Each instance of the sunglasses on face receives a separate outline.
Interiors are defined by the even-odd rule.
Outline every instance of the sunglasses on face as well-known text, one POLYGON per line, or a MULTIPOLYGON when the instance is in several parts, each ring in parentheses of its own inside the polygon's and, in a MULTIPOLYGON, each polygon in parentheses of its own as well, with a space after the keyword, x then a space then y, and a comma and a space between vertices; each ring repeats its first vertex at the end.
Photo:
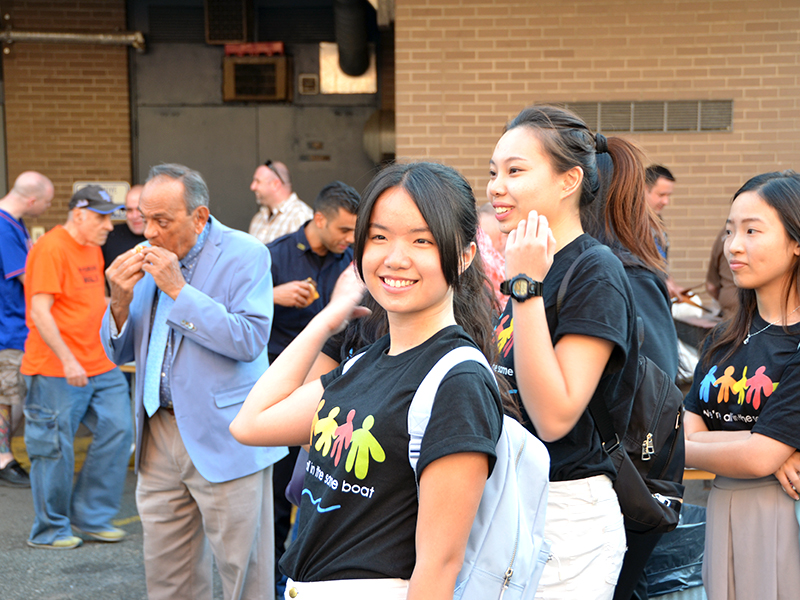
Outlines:
POLYGON ((278 178, 281 182, 282 184, 286 184, 285 183, 283 179, 277 170, 273 165, 273 161, 269 160, 268 160, 264 163, 264 167, 265 166, 271 170, 278 178))

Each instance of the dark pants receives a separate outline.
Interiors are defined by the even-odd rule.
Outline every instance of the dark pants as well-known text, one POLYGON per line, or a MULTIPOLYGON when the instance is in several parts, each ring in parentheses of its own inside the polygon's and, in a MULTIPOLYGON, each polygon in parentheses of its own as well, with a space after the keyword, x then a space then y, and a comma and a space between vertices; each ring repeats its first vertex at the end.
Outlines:
POLYGON ((647 583, 644 571, 645 566, 656 545, 660 539, 662 534, 658 533, 650 533, 642 534, 633 532, 626 529, 626 535, 627 549, 618 581, 613 600, 644 600, 648 599, 647 588, 647 583))
POLYGON ((285 543, 291 528, 291 518, 292 504, 287 499, 285 493, 286 488, 290 481, 300 447, 291 447, 287 456, 274 464, 273 475, 274 530, 275 540, 275 570, 276 582, 280 582, 282 575, 278 567, 278 563, 285 550, 285 543))

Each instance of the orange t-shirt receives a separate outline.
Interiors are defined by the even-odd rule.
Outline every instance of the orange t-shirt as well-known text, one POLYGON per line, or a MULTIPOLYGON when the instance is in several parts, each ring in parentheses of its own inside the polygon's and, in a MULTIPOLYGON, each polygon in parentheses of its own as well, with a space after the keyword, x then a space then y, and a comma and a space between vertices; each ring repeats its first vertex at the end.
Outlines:
POLYGON ((30 329, 21 366, 21 372, 26 375, 40 375, 56 377, 64 377, 63 367, 60 360, 41 337, 30 316, 31 296, 40 293, 52 294, 55 298, 51 311, 63 340, 90 377, 106 373, 115 367, 105 353, 99 335, 103 315, 105 311, 103 260, 100 247, 80 245, 62 226, 57 226, 38 240, 29 253, 26 268, 25 292, 27 324, 30 329))

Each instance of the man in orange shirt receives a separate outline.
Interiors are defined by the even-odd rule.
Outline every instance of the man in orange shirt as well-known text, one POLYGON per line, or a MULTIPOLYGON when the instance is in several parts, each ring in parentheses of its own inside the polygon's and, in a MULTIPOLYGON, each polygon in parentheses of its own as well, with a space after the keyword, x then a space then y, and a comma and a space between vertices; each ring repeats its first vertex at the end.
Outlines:
POLYGON ((121 206, 111 202, 108 193, 98 186, 87 186, 74 194, 69 204, 70 211, 66 225, 56 227, 39 239, 29 253, 26 269, 25 296, 29 331, 21 368, 27 384, 25 442, 31 461, 30 475, 35 515, 28 545, 35 548, 68 549, 82 545, 82 540, 73 531, 89 539, 106 542, 122 541, 126 532, 111 526, 111 520, 119 510, 132 441, 131 409, 126 382, 120 371, 106 356, 99 337, 100 326, 105 309, 103 261, 100 249, 112 227, 109 214, 121 206), (80 474, 73 488, 74 457, 73 440, 81 421, 92 431, 93 439, 80 474))

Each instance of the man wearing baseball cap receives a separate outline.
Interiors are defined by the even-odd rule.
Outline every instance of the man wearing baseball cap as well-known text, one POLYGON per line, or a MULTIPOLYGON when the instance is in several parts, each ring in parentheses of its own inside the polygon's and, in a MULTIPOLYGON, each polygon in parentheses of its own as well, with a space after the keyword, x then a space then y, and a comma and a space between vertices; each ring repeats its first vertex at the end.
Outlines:
POLYGON ((69 549, 82 545, 82 538, 103 542, 117 542, 124 538, 125 532, 112 526, 111 520, 118 512, 132 444, 131 412, 126 382, 120 371, 106 356, 98 334, 105 309, 103 261, 100 249, 112 228, 110 214, 122 206, 113 203, 107 191, 91 184, 77 191, 70 200, 68 221, 43 235, 30 251, 26 267, 25 296, 29 331, 21 368, 27 384, 25 443, 31 462, 30 475, 35 517, 28 543, 32 548, 69 549), (73 487, 74 458, 73 439, 82 421, 94 435, 81 472, 73 487))

